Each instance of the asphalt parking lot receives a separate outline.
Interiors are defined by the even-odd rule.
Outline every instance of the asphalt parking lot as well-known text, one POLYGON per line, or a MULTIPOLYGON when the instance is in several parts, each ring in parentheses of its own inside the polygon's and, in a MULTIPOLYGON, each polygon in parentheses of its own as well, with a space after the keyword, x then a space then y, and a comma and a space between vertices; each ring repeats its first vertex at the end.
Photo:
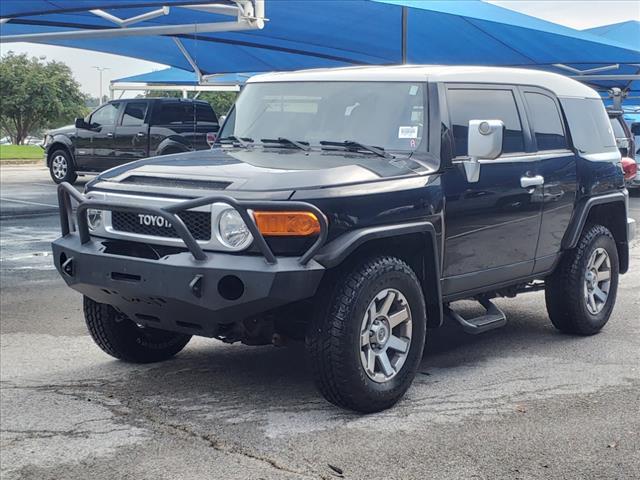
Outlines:
MULTIPOLYGON (((0 213, 1 243, 1 437, 0 474, 3 479, 296 479, 453 478, 457 479, 640 478, 640 243, 636 241, 632 250, 632 271, 621 278, 617 305, 609 325, 598 335, 582 339, 557 333, 548 321, 541 292, 498 301, 510 320, 505 327, 476 337, 466 335, 453 323, 429 334, 427 351, 414 385, 397 407, 380 414, 362 416, 336 409, 321 398, 312 385, 300 345, 281 348, 226 345, 214 340, 194 339, 176 359, 157 365, 130 365, 111 359, 94 346, 83 325, 80 295, 67 288, 52 267, 48 243, 58 235, 55 189, 43 168, 2 168, 0 213)), ((632 215, 640 222, 640 197, 631 198, 632 215)))

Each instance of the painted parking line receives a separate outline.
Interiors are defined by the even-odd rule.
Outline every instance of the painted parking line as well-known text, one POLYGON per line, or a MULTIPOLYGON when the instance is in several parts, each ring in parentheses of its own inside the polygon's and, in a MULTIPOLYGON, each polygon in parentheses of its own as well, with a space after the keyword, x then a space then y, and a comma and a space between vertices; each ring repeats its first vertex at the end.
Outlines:
POLYGON ((2 197, 0 197, 0 201, 3 201, 15 203, 28 205, 43 206, 47 207, 58 208, 58 205, 48 204, 36 202, 35 202, 13 199, 2 197))

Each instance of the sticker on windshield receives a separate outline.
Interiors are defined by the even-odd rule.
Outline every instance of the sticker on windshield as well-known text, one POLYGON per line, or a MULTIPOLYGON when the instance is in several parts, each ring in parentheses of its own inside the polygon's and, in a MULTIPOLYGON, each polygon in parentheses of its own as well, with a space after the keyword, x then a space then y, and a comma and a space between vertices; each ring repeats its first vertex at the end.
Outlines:
POLYGON ((416 139, 418 136, 418 126, 400 126, 398 132, 398 138, 401 139, 416 139))

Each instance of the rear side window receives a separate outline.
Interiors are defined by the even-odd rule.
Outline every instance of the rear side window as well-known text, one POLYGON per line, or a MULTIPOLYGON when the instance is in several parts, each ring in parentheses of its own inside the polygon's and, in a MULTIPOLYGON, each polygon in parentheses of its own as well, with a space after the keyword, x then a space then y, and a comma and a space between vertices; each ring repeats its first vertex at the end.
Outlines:
POLYGON ((194 123, 195 112, 193 103, 171 102, 161 102, 156 108, 154 115, 154 123, 162 125, 176 125, 188 123, 194 123))
POLYGON ((122 120, 122 126, 134 126, 143 125, 146 114, 148 104, 145 102, 131 102, 126 105, 122 120))
POLYGON ((613 130, 614 136, 617 139, 622 138, 626 138, 627 136, 625 131, 622 125, 621 126, 621 121, 620 117, 615 117, 610 119, 611 125, 613 130))
POLYGON ((617 150, 615 139, 613 133, 612 127, 602 101, 598 99, 570 98, 561 98, 560 101, 566 116, 574 145, 581 153, 587 154, 591 153, 612 152, 617 150))
POLYGON ((198 123, 204 122, 211 123, 217 123, 218 121, 212 108, 210 105, 200 104, 196 104, 196 119, 198 123))
POLYGON ((447 97, 454 138, 455 148, 454 157, 467 156, 468 152, 467 145, 468 125, 470 120, 502 120, 505 126, 505 130, 503 138, 503 153, 523 152, 525 148, 521 121, 513 94, 511 90, 449 89, 447 93, 447 97))
POLYGON ((567 148, 567 142, 565 136, 561 117, 554 99, 544 94, 532 92, 525 92, 525 97, 533 125, 538 150, 554 150, 567 148))

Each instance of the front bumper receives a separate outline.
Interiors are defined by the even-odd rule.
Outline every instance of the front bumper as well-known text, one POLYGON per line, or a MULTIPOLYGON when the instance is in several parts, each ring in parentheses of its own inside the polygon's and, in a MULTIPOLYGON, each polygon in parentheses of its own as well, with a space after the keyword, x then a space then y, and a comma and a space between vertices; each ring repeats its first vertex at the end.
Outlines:
POLYGON ((77 234, 69 234, 52 242, 55 266, 69 287, 96 301, 111 305, 137 323, 147 326, 204 336, 215 336, 218 324, 235 322, 292 302, 313 296, 317 289, 325 269, 313 260, 303 266, 294 258, 279 258, 276 264, 267 264, 263 257, 214 253, 203 261, 196 261, 188 251, 171 255, 155 260, 104 253, 104 241, 97 239, 82 244, 77 234))
POLYGON ((311 204, 300 202, 244 202, 220 195, 189 200, 162 207, 142 206, 119 202, 99 201, 85 197, 65 182, 58 186, 62 237, 52 243, 55 266, 70 287, 100 303, 109 304, 137 323, 146 326, 204 336, 216 336, 219 325, 243 320, 280 306, 313 296, 326 269, 312 258, 327 239, 327 223, 321 211, 311 204), (88 230, 87 209, 97 209, 142 212, 160 216, 169 221, 188 251, 148 259, 132 253, 109 253, 109 240, 92 236, 88 230), (252 234, 261 256, 204 252, 177 214, 181 212, 215 202, 223 202, 238 210, 252 234), (278 210, 297 209, 311 211, 317 216, 322 229, 315 243, 300 257, 275 257, 247 210, 252 208, 278 210), (72 202, 77 203, 77 214, 73 213, 72 202))

